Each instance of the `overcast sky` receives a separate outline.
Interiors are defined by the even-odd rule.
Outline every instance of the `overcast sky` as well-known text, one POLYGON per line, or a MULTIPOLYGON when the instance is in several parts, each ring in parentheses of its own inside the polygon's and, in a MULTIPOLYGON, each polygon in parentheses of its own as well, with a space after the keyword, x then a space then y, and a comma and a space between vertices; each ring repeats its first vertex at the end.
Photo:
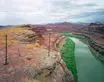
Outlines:
POLYGON ((93 22, 97 21, 104 22, 104 0, 0 0, 0 24, 6 25, 9 24, 38 24, 60 22, 66 21, 69 22, 93 22))

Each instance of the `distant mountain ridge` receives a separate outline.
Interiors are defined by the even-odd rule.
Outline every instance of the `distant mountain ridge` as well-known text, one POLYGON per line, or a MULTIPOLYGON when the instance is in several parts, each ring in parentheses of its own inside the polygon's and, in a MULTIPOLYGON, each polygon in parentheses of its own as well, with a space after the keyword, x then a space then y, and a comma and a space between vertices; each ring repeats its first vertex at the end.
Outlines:
POLYGON ((9 25, 7 26, 0 25, 0 28, 9 27, 9 25))
POLYGON ((1 26, 0 24, 0 28, 3 28, 5 26, 1 26))

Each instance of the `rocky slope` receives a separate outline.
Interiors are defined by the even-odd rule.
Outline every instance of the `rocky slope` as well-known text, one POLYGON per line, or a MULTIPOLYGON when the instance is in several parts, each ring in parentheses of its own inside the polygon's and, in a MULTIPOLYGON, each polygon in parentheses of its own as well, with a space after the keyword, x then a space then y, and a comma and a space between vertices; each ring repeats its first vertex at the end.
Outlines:
MULTIPOLYGON (((48 41, 49 43, 48 37, 50 37, 46 34, 43 34, 39 35, 38 33, 34 32, 27 27, 15 26, 17 27, 12 27, 0 29, 0 65, 0 82, 36 82, 72 82, 74 81, 72 73, 67 68, 65 64, 61 58, 60 52, 56 50, 54 50, 54 48, 53 44, 56 39, 56 38, 60 36, 60 34, 56 33, 51 35, 51 39, 50 44, 51 45, 50 54, 48 54, 49 48, 49 46, 48 41), (7 44, 8 44, 7 46, 8 64, 6 65, 4 65, 5 55, 5 33, 8 37, 7 44)), ((64 42, 63 40, 62 44, 64 42)))

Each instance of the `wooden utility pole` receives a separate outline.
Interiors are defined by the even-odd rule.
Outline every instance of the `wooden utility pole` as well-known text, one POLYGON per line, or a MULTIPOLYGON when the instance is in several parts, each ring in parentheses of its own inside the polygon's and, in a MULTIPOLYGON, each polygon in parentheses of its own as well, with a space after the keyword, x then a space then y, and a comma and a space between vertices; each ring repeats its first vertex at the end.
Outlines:
POLYGON ((4 65, 7 65, 8 63, 7 51, 7 38, 8 40, 7 35, 5 35, 5 61, 4 65))
POLYGON ((48 49, 49 47, 48 52, 48 56, 50 56, 50 52, 51 48, 50 50, 51 46, 51 34, 53 33, 52 30, 53 29, 47 29, 47 30, 49 37, 49 45, 48 49))
POLYGON ((48 52, 48 56, 50 56, 50 34, 52 33, 49 33, 49 47, 48 52))

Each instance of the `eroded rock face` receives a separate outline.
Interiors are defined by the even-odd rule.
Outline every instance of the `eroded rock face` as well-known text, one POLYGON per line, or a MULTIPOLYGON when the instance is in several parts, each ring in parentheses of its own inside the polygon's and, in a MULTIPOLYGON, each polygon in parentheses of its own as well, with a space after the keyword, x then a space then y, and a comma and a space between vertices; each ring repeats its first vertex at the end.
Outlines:
POLYGON ((104 36, 104 24, 100 23, 91 23, 89 26, 89 32, 92 34, 97 34, 95 33, 103 34, 104 36))
POLYGON ((26 32, 23 32, 25 33, 19 34, 19 33, 14 35, 14 38, 20 41, 25 42, 29 42, 29 43, 37 41, 36 40, 36 34, 34 32, 30 31, 26 32))
POLYGON ((60 63, 57 62, 52 65, 54 66, 50 66, 46 68, 44 68, 40 70, 37 71, 39 72, 35 72, 35 68, 34 70, 32 69, 30 70, 29 68, 29 71, 28 71, 31 76, 33 80, 36 80, 40 82, 72 82, 73 81, 73 77, 71 72, 69 70, 65 71, 63 69, 60 64, 60 63))
MULTIPOLYGON (((54 50, 54 48, 51 48, 50 52, 50 56, 48 53, 48 47, 42 44, 38 47, 35 46, 35 41, 39 40, 40 42, 40 43, 44 42, 48 44, 48 39, 44 39, 45 36, 47 38, 45 34, 43 38, 43 35, 39 35, 32 31, 24 28, 21 29, 20 27, 18 28, 12 28, 13 30, 9 32, 8 37, 11 37, 9 40, 14 39, 15 41, 15 42, 8 46, 8 60, 9 64, 6 66, 3 65, 4 61, 5 51, 4 53, 5 49, 4 47, 0 47, 0 49, 3 49, 0 52, 0 58, 1 56, 0 63, 1 61, 0 66, 0 82, 8 82, 10 81, 15 82, 19 81, 20 82, 71 82, 73 80, 73 76, 71 72, 69 71, 64 63, 61 59, 61 56, 59 52, 54 50), (64 65, 64 69, 63 67, 64 65), (9 35, 10 33, 10 36, 9 35)), ((53 45, 53 43, 56 38, 57 37, 53 34, 52 36, 51 47, 55 47, 53 45)))

